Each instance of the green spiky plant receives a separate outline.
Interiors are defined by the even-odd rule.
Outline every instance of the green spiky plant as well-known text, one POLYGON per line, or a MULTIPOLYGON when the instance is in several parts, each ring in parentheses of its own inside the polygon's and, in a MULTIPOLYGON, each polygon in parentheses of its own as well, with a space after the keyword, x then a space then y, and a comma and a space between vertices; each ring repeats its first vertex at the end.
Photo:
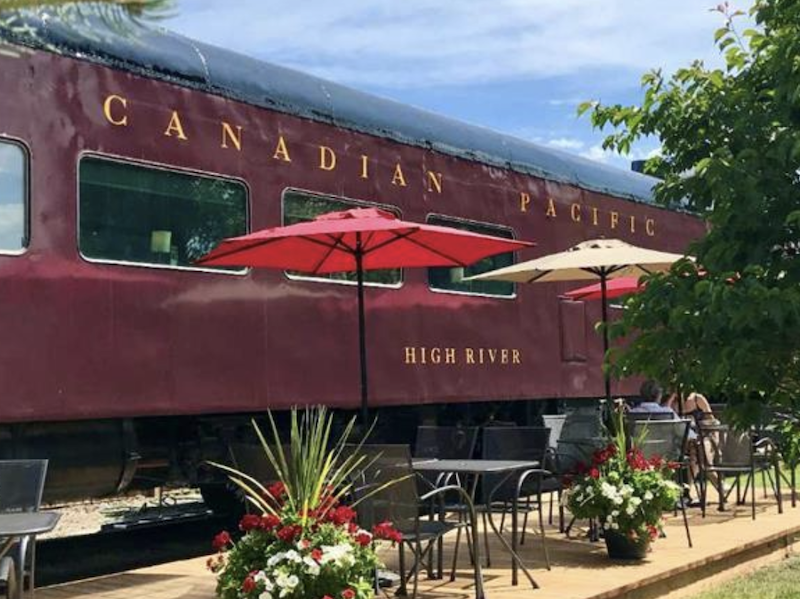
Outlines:
MULTIPOLYGON (((352 482, 354 475, 369 465, 360 453, 364 440, 357 443, 352 451, 344 452, 355 425, 355 417, 350 420, 339 438, 332 442, 331 435, 334 417, 324 406, 304 408, 301 416, 299 409, 292 409, 289 439, 290 454, 286 455, 282 439, 272 414, 267 413, 272 435, 272 445, 268 442, 257 423, 253 419, 252 423, 266 457, 283 486, 284 493, 282 498, 275 497, 268 487, 248 474, 227 465, 211 462, 214 466, 227 472, 232 482, 244 492, 246 500, 262 513, 278 515, 277 500, 301 516, 303 527, 308 523, 308 515, 320 509, 327 502, 337 502, 352 492, 352 482)), ((372 431, 371 426, 364 438, 372 431)), ((371 492, 378 492, 382 487, 371 492)))
MULTIPOLYGON (((332 438, 333 416, 323 407, 292 410, 288 456, 273 417, 268 414, 272 437, 270 444, 254 421, 253 425, 266 457, 279 481, 268 486, 254 477, 229 466, 216 463, 243 492, 247 500, 258 512, 244 516, 238 526, 245 535, 236 541, 224 530, 213 540, 218 556, 209 559, 208 567, 217 574, 217 594, 223 599, 255 599, 265 596, 298 599, 310 597, 342 597, 354 599, 369 599, 374 595, 373 582, 375 570, 381 565, 372 542, 376 537, 397 542, 402 538, 389 521, 378 524, 370 532, 359 527, 353 507, 358 501, 345 505, 339 501, 351 494, 354 477, 371 463, 360 452, 363 441, 349 451, 345 444, 354 430, 355 419, 351 419, 340 437, 332 438)), ((392 481, 366 493, 360 501, 386 488, 392 481)))

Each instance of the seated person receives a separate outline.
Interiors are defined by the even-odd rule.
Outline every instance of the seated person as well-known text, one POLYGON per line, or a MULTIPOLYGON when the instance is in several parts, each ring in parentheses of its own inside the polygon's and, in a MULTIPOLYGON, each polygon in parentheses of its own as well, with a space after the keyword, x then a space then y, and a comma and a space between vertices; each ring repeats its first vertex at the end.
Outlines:
POLYGON ((691 392, 681 404, 678 400, 678 393, 672 393, 665 404, 677 413, 682 407, 681 416, 694 418, 698 423, 702 421, 714 423, 718 422, 714 415, 710 404, 705 396, 696 392, 691 392))
POLYGON ((675 411, 666 404, 662 404, 663 393, 663 389, 656 381, 648 380, 643 383, 640 389, 640 398, 633 401, 627 412, 635 416, 640 414, 644 417, 649 417, 655 419, 673 419, 678 417, 675 411))

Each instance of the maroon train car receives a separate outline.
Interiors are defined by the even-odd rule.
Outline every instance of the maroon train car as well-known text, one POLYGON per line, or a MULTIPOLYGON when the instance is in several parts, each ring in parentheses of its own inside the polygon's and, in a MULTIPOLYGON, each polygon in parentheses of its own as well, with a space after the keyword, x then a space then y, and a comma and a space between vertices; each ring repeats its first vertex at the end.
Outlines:
MULTIPOLYGON (((359 403, 356 293, 351 281, 307 278, 277 271, 197 268, 193 262, 221 238, 352 206, 381 206, 403 217, 536 241, 538 246, 517 257, 500 256, 476 268, 487 269, 566 248, 589 237, 617 237, 639 245, 678 252, 704 229, 698 219, 652 205, 652 179, 467 125, 177 36, 132 25, 121 32, 32 19, 24 30, 3 30, 4 52, 0 53, 0 455, 50 457, 49 498, 92 496, 174 480, 210 482, 201 464, 244 436, 249 416, 308 402, 353 410, 359 403)), ((601 342, 593 330, 600 306, 558 299, 570 285, 469 284, 458 269, 408 270, 374 274, 366 295, 371 405, 391 413, 385 428, 404 436, 423 413, 432 418, 444 407, 478 405, 529 407, 542 400, 601 397, 601 342)), ((614 394, 632 394, 632 386, 614 384, 614 394)))

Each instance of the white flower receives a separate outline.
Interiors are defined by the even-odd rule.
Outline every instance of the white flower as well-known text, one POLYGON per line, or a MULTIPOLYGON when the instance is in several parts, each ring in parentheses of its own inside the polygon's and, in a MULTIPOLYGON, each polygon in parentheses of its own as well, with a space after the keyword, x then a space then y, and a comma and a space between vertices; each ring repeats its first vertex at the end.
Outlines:
MULTIPOLYGON (((629 499, 630 505, 634 508, 638 507, 642 502, 642 499, 638 497, 634 496, 629 499)), ((651 494, 651 500, 652 498, 652 492, 651 494)), ((645 497, 646 499, 646 494, 645 497)))
POLYGON ((299 578, 293 574, 289 575, 284 572, 279 572, 276 578, 275 583, 281 590, 281 596, 283 596, 285 591, 292 591, 299 583, 299 578))
POLYGON ((653 493, 649 490, 645 492, 644 496, 644 500, 647 501, 651 501, 654 497, 653 493))
POLYGON ((273 599, 273 597, 271 593, 267 591, 263 591, 259 596, 259 599, 273 599))
POLYGON ((314 559, 309 556, 305 556, 303 559, 303 563, 307 566, 307 570, 310 575, 315 577, 319 575, 320 571, 320 565, 314 559))
POLYGON ((351 545, 344 543, 333 546, 327 546, 323 545, 321 548, 323 553, 319 563, 323 565, 332 562, 336 563, 338 565, 350 566, 355 562, 352 553, 353 549, 351 545))
POLYGON ((615 518, 619 516, 620 513, 619 510, 612 510, 611 515, 611 516, 615 518))
POLYGON ((279 552, 271 556, 267 561, 267 567, 272 568, 283 560, 285 556, 285 552, 279 552))

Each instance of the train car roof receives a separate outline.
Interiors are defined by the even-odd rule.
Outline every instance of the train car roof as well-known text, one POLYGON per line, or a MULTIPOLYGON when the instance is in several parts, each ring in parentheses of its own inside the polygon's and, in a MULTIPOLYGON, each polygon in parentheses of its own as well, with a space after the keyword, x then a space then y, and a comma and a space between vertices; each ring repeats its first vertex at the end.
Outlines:
POLYGON ((654 203, 652 189, 657 179, 634 172, 612 167, 558 150, 549 148, 366 93, 316 77, 193 40, 173 32, 132 22, 116 27, 101 19, 85 19, 69 23, 41 13, 25 17, 25 27, 0 28, 0 36, 11 42, 60 54, 188 87, 265 108, 429 149, 450 155, 517 171, 550 180, 575 185, 585 189, 646 203, 654 203))

